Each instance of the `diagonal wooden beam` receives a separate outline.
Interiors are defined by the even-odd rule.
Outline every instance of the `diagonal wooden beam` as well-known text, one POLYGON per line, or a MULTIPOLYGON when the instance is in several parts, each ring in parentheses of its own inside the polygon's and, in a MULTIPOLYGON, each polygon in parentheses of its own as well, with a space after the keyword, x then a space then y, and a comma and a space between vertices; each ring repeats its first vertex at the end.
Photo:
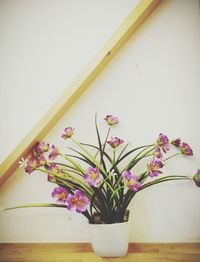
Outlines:
POLYGON ((84 92, 97 76, 105 67, 108 63, 120 49, 128 40, 138 28, 147 18, 162 1, 163 0, 141 0, 139 4, 133 10, 96 55, 91 61, 71 84, 67 87, 66 91, 62 95, 43 117, 29 133, 25 137, 17 146, 7 158, 0 166, 0 187, 7 180, 18 167, 18 163, 21 158, 26 156, 28 152, 36 142, 42 140, 49 131, 59 120, 81 95, 84 92))

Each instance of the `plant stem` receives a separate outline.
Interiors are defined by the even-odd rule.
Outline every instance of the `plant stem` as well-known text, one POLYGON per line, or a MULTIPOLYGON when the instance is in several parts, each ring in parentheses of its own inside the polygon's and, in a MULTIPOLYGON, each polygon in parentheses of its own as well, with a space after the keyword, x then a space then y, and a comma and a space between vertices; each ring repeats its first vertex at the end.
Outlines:
MULTIPOLYGON (((170 181, 177 180, 181 180, 190 179, 190 177, 186 176, 166 176, 166 177, 158 179, 154 181, 144 184, 141 188, 137 193, 138 193, 144 189, 148 187, 152 186, 159 183, 170 181)), ((128 207, 128 206, 130 203, 133 197, 135 196, 136 192, 134 192, 128 191, 125 196, 124 202, 123 205, 123 210, 121 211, 125 211, 128 207)))
MULTIPOLYGON (((141 159, 145 157, 145 156, 149 156, 151 155, 147 155, 154 150, 154 147, 152 148, 146 152, 144 152, 148 149, 146 148, 144 149, 135 156, 130 162, 130 163, 135 161, 135 159, 136 161, 139 156, 141 157, 138 159, 141 159)), ((128 165, 129 167, 129 164, 128 165)))
POLYGON ((96 165, 102 172, 106 177, 107 175, 107 174, 105 170, 94 156, 87 150, 78 142, 73 138, 71 136, 71 140, 78 146, 92 159, 96 165))
POLYGON ((105 140, 103 146, 102 150, 104 153, 106 145, 107 141, 111 128, 109 127, 105 140))
POLYGON ((125 154, 119 159, 115 162, 114 166, 111 167, 110 172, 114 169, 115 169, 116 166, 124 159, 129 155, 140 149, 145 148, 146 149, 154 145, 155 144, 150 144, 152 145, 147 145, 138 147, 133 149, 129 151, 125 154))
POLYGON ((155 179, 157 180, 144 184, 141 188, 140 191, 146 188, 156 184, 168 181, 175 180, 182 180, 189 179, 189 177, 187 176, 167 176, 159 179, 155 179))
POLYGON ((176 156, 181 155, 181 153, 179 152, 170 156, 165 159, 164 158, 164 162, 165 162, 172 158, 176 156))
POLYGON ((113 151, 113 156, 112 165, 116 164, 115 163, 115 158, 116 152, 116 148, 114 148, 113 151))
POLYGON ((80 170, 82 174, 85 174, 85 170, 77 163, 68 157, 64 155, 61 156, 63 157, 72 164, 79 170, 80 170))
MULTIPOLYGON (((56 204, 26 204, 28 205, 24 205, 12 207, 3 209, 3 211, 6 211, 16 209, 22 208, 37 207, 50 207, 65 208, 66 210, 67 206, 66 205, 56 204)), ((86 211, 81 213, 83 215, 90 221, 93 219, 91 217, 87 210, 86 211)))
POLYGON ((9 210, 21 208, 36 207, 53 207, 66 208, 66 205, 56 204, 52 203, 54 204, 48 203, 44 203, 46 204, 31 204, 16 206, 8 208, 2 209, 6 211, 9 210))

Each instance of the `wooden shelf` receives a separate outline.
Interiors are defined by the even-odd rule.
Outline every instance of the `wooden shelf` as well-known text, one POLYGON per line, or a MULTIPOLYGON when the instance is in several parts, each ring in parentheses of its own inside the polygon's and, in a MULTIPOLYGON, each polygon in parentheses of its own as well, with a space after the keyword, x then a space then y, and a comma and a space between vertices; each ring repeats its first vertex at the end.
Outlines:
POLYGON ((129 243, 129 249, 128 253, 125 257, 119 258, 105 258, 97 257, 93 252, 90 244, 86 243, 43 243, 19 243, 5 244, 1 243, 0 246, 0 262, 11 262, 15 261, 20 262, 50 262, 89 262, 112 261, 116 262, 120 261, 133 262, 174 262, 172 261, 180 262, 200 262, 200 243, 178 243, 174 244, 168 243, 169 244, 153 243, 129 243))

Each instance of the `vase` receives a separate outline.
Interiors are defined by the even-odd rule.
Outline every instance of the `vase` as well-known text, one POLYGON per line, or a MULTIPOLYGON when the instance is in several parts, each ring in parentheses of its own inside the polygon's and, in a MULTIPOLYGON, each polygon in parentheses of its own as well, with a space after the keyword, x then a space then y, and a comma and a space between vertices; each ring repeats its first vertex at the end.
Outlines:
POLYGON ((119 257, 124 256, 126 255, 128 250, 129 236, 129 223, 127 222, 121 222, 123 223, 103 224, 89 224, 89 228, 90 236, 92 247, 97 256, 106 257, 119 257))

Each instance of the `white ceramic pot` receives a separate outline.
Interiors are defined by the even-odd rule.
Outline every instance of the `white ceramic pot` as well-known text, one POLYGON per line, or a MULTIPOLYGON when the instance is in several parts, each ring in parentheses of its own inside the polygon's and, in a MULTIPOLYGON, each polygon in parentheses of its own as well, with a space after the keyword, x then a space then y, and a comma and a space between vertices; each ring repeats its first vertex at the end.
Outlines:
POLYGON ((89 229, 92 247, 96 255, 103 257, 118 257, 125 256, 127 252, 128 248, 129 238, 129 223, 127 222, 122 222, 124 223, 104 224, 89 224, 89 229))

